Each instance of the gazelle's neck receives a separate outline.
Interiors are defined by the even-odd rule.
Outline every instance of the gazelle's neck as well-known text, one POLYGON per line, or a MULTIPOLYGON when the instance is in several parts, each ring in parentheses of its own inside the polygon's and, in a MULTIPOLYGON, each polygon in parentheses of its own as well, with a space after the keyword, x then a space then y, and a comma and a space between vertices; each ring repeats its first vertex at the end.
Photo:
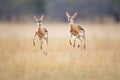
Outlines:
POLYGON ((38 28, 42 28, 43 27, 42 23, 40 24, 38 24, 38 28))
POLYGON ((70 21, 69 26, 73 25, 73 22, 71 22, 70 21))

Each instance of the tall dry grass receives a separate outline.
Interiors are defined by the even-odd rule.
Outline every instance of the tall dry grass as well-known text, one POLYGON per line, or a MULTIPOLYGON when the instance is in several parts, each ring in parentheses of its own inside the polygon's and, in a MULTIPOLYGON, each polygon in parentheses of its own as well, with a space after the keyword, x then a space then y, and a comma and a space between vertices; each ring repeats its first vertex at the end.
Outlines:
POLYGON ((84 51, 83 46, 82 42, 80 48, 74 48, 70 46, 68 40, 70 35, 69 32, 69 27, 67 24, 61 23, 50 23, 43 25, 48 28, 49 34, 49 36, 48 55, 46 57, 40 49, 40 43, 37 37, 36 40, 36 44, 38 44, 34 47, 32 43, 32 39, 35 31, 36 29, 34 24, 32 23, 23 23, 25 24, 17 23, 0 23, 0 80, 119 80, 120 78, 120 47, 119 49, 120 43, 120 24, 110 23, 111 24, 103 23, 105 24, 81 23, 81 24, 85 29, 86 31, 87 43, 87 49, 85 50, 84 51))

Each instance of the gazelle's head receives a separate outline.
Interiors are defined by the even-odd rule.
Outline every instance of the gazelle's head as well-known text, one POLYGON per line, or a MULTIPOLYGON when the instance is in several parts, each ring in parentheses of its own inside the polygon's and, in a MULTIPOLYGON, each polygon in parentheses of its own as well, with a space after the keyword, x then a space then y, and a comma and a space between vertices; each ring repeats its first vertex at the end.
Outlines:
POLYGON ((73 24, 74 20, 74 19, 77 15, 77 12, 75 12, 72 16, 67 12, 66 11, 66 15, 68 19, 69 24, 73 24))
POLYGON ((37 15, 33 15, 33 19, 34 19, 39 29, 42 25, 43 19, 44 19, 44 15, 41 16, 39 20, 36 16, 37 15))

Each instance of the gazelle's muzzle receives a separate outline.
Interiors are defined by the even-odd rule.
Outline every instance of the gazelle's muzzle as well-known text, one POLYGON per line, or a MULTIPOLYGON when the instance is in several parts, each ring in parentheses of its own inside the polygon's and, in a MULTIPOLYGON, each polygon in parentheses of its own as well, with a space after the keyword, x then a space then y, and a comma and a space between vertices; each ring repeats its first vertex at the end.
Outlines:
POLYGON ((41 27, 41 23, 39 23, 39 27, 41 27))

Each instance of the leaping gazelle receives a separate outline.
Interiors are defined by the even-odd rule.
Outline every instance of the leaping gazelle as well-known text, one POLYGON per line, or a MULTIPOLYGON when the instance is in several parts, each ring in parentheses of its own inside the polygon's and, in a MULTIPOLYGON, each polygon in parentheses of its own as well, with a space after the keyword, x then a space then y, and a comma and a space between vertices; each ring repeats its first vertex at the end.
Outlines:
MULTIPOLYGON (((35 15, 33 15, 33 19, 34 19, 37 25, 37 27, 38 27, 36 32, 35 33, 33 40, 33 44, 35 47, 35 40, 36 34, 38 36, 40 41, 41 41, 41 44, 40 49, 44 48, 43 47, 43 40, 46 40, 48 46, 48 33, 47 29, 42 26, 43 18, 44 20, 44 15, 41 16, 39 20, 35 15)), ((46 51, 45 53, 47 54, 46 51)))
MULTIPOLYGON (((77 12, 74 13, 73 16, 69 16, 71 15, 67 12, 66 11, 66 16, 67 16, 70 28, 70 31, 71 35, 69 41, 71 46, 72 44, 71 40, 72 36, 75 36, 73 47, 75 47, 75 46, 76 39, 80 39, 82 42, 84 38, 84 50, 86 47, 85 42, 85 40, 86 42, 85 31, 81 26, 77 25, 74 24, 74 18, 77 16, 77 12)), ((80 44, 78 44, 78 47, 80 47, 80 44)))

